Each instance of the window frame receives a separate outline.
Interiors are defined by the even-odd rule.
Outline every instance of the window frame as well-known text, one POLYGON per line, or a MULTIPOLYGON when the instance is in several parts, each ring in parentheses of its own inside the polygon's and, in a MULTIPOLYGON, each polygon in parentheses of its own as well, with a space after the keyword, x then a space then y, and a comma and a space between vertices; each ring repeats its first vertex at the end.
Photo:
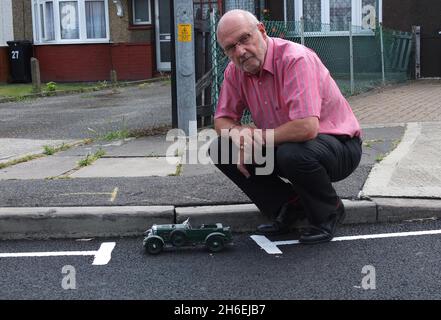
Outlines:
MULTIPOLYGON (((350 31, 330 31, 330 0, 321 0, 321 22, 322 26, 320 31, 310 31, 304 32, 304 35, 309 37, 338 36, 348 36, 350 31)), ((352 32, 359 35, 373 36, 376 32, 371 29, 362 29, 362 0, 351 0, 351 18, 352 26, 357 28, 352 32)), ((288 15, 287 10, 287 1, 294 2, 294 17, 295 21, 300 21, 303 15, 303 0, 284 0, 284 18, 286 23, 288 15)), ((378 6, 376 14, 380 24, 382 21, 382 0, 378 0, 378 6)), ((299 30, 295 30, 295 34, 299 34, 299 30)))
MULTIPOLYGON (((109 7, 108 0, 32 0, 33 37, 35 45, 67 44, 107 43, 110 43, 109 7), (104 4, 104 12, 106 21, 105 25, 106 29, 106 36, 103 38, 87 38, 86 2, 90 2, 91 1, 102 1, 104 4), (70 2, 68 1, 76 2, 78 6, 78 15, 79 39, 61 39, 60 2, 70 2), (55 40, 47 40, 43 38, 41 27, 41 22, 42 24, 40 7, 43 3, 43 9, 46 2, 53 2, 53 10, 54 14, 53 19, 55 40)), ((44 15, 45 30, 47 27, 47 20, 44 15)))
POLYGON ((151 25, 152 23, 152 11, 151 0, 145 0, 148 2, 149 14, 149 20, 140 22, 136 22, 135 20, 136 14, 135 9, 136 11, 135 4, 135 0, 131 0, 130 2, 131 8, 131 21, 130 21, 132 26, 144 26, 151 25))

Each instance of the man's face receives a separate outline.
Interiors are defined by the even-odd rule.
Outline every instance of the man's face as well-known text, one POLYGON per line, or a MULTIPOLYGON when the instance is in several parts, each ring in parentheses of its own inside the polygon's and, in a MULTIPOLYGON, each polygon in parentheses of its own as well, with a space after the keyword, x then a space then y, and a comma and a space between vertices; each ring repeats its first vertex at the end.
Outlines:
POLYGON ((218 35, 218 42, 232 62, 243 71, 253 74, 257 74, 261 69, 264 63, 267 48, 265 28, 261 22, 257 25, 247 23, 243 21, 236 21, 223 25, 218 35))

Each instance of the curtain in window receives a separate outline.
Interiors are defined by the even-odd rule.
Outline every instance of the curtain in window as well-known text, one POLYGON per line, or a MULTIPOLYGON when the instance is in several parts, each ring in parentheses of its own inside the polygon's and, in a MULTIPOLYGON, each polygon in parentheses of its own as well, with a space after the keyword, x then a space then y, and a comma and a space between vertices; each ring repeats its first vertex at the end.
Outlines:
POLYGON ((44 8, 43 4, 40 4, 40 13, 39 11, 40 17, 40 26, 42 38, 45 39, 45 25, 44 12, 44 8))
POLYGON ((60 17, 60 23, 61 39, 79 39, 79 29, 78 6, 78 1, 64 1, 59 3, 60 17))
POLYGON ((53 3, 51 2, 46 2, 45 5, 45 18, 46 16, 45 25, 45 29, 46 33, 45 36, 45 40, 54 40, 55 38, 54 19, 54 14, 53 3))
POLYGON ((348 31, 349 27, 352 23, 351 18, 352 9, 351 8, 351 0, 330 0, 330 31, 348 31))
POLYGON ((289 0, 287 1, 286 2, 286 17, 287 21, 295 21, 295 7, 294 0, 289 0))
POLYGON ((105 8, 104 1, 85 1, 86 16, 87 38, 89 39, 106 38, 106 23, 105 8))
POLYGON ((303 10, 304 24, 304 28, 306 32, 321 31, 321 0, 303 0, 303 10))

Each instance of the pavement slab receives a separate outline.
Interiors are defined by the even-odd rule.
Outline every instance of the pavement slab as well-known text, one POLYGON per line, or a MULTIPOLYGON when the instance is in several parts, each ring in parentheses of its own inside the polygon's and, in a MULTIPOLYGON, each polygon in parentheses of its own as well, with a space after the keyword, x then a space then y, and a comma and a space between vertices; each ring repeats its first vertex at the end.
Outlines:
POLYGON ((0 180, 27 179, 45 179, 59 176, 78 166, 77 162, 83 158, 78 156, 58 157, 47 156, 42 158, 35 159, 31 161, 25 162, 12 166, 0 169, 0 180))
POLYGON ((389 154, 383 161, 374 166, 366 182, 362 192, 365 196, 372 197, 403 197, 426 198, 441 198, 441 128, 438 123, 409 123, 404 136, 401 142, 396 149, 389 154))
POLYGON ((68 144, 73 142, 75 140, 42 140, 11 138, 0 138, 0 163, 9 161, 24 157, 28 155, 39 154, 44 152, 44 146, 48 146, 55 147, 62 145, 64 143, 68 144))
POLYGON ((106 177, 131 177, 154 176, 165 176, 176 175, 177 169, 180 159, 179 157, 153 157, 151 158, 100 158, 91 165, 81 168, 68 176, 74 178, 106 177))
POLYGON ((73 148, 63 152, 57 153, 56 156, 77 155, 83 155, 92 154, 99 150, 104 150, 107 157, 154 157, 152 156, 161 157, 166 156, 166 152, 171 143, 166 140, 165 136, 160 135, 158 136, 152 136, 136 138, 129 138, 110 141, 98 141, 91 144, 73 148))

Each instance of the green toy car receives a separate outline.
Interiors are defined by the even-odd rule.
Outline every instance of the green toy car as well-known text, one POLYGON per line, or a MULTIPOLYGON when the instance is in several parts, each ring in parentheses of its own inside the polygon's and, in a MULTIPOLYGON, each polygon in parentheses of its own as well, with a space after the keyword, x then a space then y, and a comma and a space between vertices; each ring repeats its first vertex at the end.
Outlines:
POLYGON ((167 244, 177 247, 189 245, 203 244, 212 252, 220 252, 225 246, 225 245, 232 242, 232 235, 230 227, 224 227, 221 223, 202 225, 194 228, 190 226, 189 219, 188 219, 181 224, 170 224, 158 225, 154 224, 151 229, 148 229, 145 233, 145 237, 143 241, 143 245, 146 251, 151 254, 159 254, 167 244))

